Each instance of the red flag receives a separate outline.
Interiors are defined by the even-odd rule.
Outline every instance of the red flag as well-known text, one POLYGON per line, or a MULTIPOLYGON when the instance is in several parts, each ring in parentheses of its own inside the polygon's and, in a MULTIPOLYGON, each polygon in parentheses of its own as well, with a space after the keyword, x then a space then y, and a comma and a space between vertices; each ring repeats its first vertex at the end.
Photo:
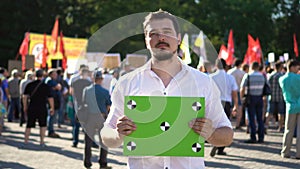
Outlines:
POLYGON ((64 44, 63 39, 63 34, 61 30, 60 35, 60 46, 59 50, 61 53, 63 57, 62 60, 62 68, 65 70, 67 67, 67 58, 65 54, 64 44))
POLYGON ((53 26, 51 37, 52 36, 53 53, 56 53, 57 51, 57 41, 58 37, 59 25, 59 18, 56 18, 56 20, 54 24, 54 28, 53 26))
POLYGON ((256 56, 256 61, 260 64, 261 64, 262 56, 262 51, 260 43, 259 38, 256 38, 256 44, 257 48, 255 52, 256 56))
POLYGON ((233 32, 231 28, 230 31, 228 39, 227 49, 228 53, 228 57, 226 61, 227 66, 228 65, 232 65, 234 60, 234 55, 233 57, 234 51, 234 45, 233 36, 233 32))
POLYGON ((299 55, 298 45, 297 42, 296 38, 296 34, 294 32, 293 36, 294 44, 294 48, 295 56, 298 57, 299 55))
POLYGON ((49 53, 48 54, 47 43, 47 38, 45 32, 44 35, 44 40, 42 54, 42 68, 46 68, 47 57, 49 53))
POLYGON ((30 38, 30 33, 28 32, 26 32, 25 37, 19 49, 19 53, 22 57, 22 70, 25 70, 26 68, 25 64, 26 60, 26 55, 28 54, 28 50, 30 38))
MULTIPOLYGON (((218 58, 222 58, 226 61, 228 57, 228 52, 226 46, 222 44, 220 48, 219 55, 218 53, 218 58)), ((227 65, 227 62, 226 63, 227 65)))
POLYGON ((260 44, 258 39, 256 42, 250 34, 248 34, 248 48, 246 53, 244 59, 243 63, 250 64, 254 62, 262 63, 261 62, 261 49, 260 44))

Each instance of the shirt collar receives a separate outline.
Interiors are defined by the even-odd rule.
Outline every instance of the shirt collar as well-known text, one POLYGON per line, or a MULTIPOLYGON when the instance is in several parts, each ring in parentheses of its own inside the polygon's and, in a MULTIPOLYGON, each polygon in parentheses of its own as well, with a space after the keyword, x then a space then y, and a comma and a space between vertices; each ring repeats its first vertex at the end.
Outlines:
MULTIPOLYGON (((178 58, 178 60, 181 64, 181 68, 182 68, 180 72, 177 74, 179 74, 191 71, 190 67, 185 63, 178 57, 177 60, 178 58)), ((150 59, 146 64, 141 67, 142 70, 145 71, 152 71, 151 68, 151 60, 153 59, 150 59)))

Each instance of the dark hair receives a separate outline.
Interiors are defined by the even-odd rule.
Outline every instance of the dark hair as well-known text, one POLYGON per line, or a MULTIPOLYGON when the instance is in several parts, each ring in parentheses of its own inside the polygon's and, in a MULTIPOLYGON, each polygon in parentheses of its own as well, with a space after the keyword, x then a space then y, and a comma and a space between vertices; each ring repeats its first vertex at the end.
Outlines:
POLYGON ((5 68, 1 67, 0 68, 0 74, 2 74, 7 70, 5 68))
POLYGON ((287 62, 287 66, 289 69, 294 66, 300 66, 300 65, 299 61, 292 59, 287 62))
POLYGON ((38 77, 38 78, 43 76, 44 74, 44 70, 43 69, 39 69, 37 70, 36 71, 36 77, 38 77))
POLYGON ((251 64, 251 68, 254 70, 258 70, 260 67, 258 62, 254 62, 251 64))
POLYGON ((218 69, 225 69, 227 66, 226 61, 224 59, 220 58, 216 60, 215 64, 218 69))
POLYGON ((180 29, 177 18, 173 15, 166 11, 164 11, 161 9, 157 10, 159 11, 149 13, 145 18, 144 22, 143 23, 144 32, 146 30, 146 26, 148 25, 150 21, 154 20, 169 19, 172 21, 174 28, 176 32, 176 34, 179 34, 180 33, 180 29))
POLYGON ((275 69, 278 70, 282 67, 282 63, 279 61, 275 63, 275 69))
POLYGON ((242 64, 242 60, 238 59, 236 59, 234 63, 234 66, 238 67, 239 66, 242 64))

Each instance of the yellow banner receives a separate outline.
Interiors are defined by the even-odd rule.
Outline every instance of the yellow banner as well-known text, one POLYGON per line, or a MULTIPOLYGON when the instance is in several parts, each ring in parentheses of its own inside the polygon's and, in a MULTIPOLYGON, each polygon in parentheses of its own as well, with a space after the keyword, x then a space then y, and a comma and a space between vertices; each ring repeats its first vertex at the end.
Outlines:
MULTIPOLYGON (((64 46, 65 52, 66 57, 67 55, 67 65, 69 65, 69 63, 74 63, 74 60, 78 59, 80 57, 84 57, 86 50, 88 39, 63 37, 64 46)), ((30 41, 29 54, 30 54, 34 55, 35 59, 35 68, 40 68, 40 67, 42 63, 42 53, 44 45, 44 34, 30 33, 30 41)), ((60 46, 60 39, 58 38, 57 52, 55 54, 54 51, 54 43, 52 42, 51 35, 47 35, 46 39, 47 43, 47 46, 49 54, 47 58, 47 63, 49 68, 53 67, 52 66, 52 60, 62 60, 62 55, 59 50, 60 46)))

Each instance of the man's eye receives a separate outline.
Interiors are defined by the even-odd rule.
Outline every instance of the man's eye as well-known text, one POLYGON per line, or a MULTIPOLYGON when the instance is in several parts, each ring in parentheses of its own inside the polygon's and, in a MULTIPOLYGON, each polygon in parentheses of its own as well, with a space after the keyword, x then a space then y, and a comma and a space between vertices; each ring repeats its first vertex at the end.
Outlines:
POLYGON ((149 36, 152 37, 150 38, 157 37, 160 35, 158 33, 154 32, 150 33, 149 32, 149 36))

